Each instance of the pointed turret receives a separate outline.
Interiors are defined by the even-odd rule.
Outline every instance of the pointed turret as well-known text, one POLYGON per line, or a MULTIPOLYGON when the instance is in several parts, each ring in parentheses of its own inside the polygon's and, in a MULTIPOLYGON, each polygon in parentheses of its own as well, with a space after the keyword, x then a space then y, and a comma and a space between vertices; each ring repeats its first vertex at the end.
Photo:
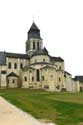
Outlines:
POLYGON ((28 39, 32 38, 36 38, 41 39, 40 34, 40 30, 34 22, 33 22, 28 32, 28 39))
POLYGON ((28 32, 33 31, 33 30, 40 31, 36 24, 33 22, 28 32))
POLYGON ((42 39, 41 38, 40 34, 40 30, 34 22, 33 22, 28 32, 28 37, 26 43, 26 53, 30 56, 36 51, 38 51, 42 49, 43 47, 42 39))

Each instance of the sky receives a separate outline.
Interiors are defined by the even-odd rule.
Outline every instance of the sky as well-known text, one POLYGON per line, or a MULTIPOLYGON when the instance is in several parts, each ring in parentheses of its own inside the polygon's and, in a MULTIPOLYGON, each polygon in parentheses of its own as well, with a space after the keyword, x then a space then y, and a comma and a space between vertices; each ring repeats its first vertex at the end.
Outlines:
POLYGON ((41 32, 41 36, 43 40, 43 46, 45 46, 48 50, 50 55, 54 56, 58 56, 62 57, 65 61, 65 70, 72 74, 72 76, 77 75, 83 75, 83 0, 0 0, 0 51, 4 51, 18 53, 25 53, 25 43, 27 39, 27 33, 30 27, 33 22, 34 21, 39 28, 41 32))

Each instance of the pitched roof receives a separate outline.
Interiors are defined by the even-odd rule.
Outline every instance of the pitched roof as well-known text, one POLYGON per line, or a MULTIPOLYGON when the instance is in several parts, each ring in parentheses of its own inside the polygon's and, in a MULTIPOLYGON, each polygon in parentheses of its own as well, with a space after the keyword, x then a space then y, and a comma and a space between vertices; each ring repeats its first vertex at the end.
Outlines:
POLYGON ((6 57, 13 58, 18 58, 25 59, 29 59, 28 55, 27 54, 23 54, 15 53, 5 52, 6 57))
POLYGON ((74 80, 75 79, 77 81, 83 82, 83 76, 75 76, 74 80))
POLYGON ((33 22, 28 32, 32 31, 30 30, 35 30, 40 31, 36 24, 33 22))
POLYGON ((65 61, 60 57, 54 57, 50 56, 51 61, 63 62, 65 61))
POLYGON ((72 75, 69 73, 70 72, 65 71, 64 70, 64 74, 72 75))
POLYGON ((13 72, 11 72, 11 73, 6 76, 9 77, 20 77, 17 75, 13 72))
POLYGON ((48 55, 48 51, 44 48, 45 49, 35 51, 32 55, 31 57, 38 55, 48 55))
POLYGON ((43 51, 47 53, 48 53, 48 49, 47 51, 46 47, 44 47, 43 51))
POLYGON ((0 65, 6 65, 6 60, 5 53, 4 52, 0 52, 0 65))

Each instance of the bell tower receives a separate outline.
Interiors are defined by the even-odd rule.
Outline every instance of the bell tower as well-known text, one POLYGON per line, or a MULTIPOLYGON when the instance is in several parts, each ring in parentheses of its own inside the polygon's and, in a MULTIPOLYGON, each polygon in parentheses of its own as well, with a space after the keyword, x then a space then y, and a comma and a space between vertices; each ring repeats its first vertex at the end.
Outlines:
POLYGON ((38 51, 42 49, 43 47, 42 39, 41 38, 40 33, 40 29, 36 26, 37 25, 33 22, 30 29, 29 30, 27 34, 26 48, 26 55, 27 53, 30 57, 35 51, 38 51))

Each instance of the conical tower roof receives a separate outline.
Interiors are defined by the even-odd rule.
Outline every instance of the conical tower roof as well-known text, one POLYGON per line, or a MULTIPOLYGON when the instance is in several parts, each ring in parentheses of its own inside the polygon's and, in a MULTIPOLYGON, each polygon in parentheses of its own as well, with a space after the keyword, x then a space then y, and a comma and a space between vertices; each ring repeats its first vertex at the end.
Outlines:
POLYGON ((33 31, 37 30, 35 31, 40 31, 40 30, 34 22, 33 22, 28 32, 35 30, 33 31))
POLYGON ((28 32, 28 39, 32 38, 36 38, 41 39, 40 34, 40 30, 34 22, 33 22, 28 32))

